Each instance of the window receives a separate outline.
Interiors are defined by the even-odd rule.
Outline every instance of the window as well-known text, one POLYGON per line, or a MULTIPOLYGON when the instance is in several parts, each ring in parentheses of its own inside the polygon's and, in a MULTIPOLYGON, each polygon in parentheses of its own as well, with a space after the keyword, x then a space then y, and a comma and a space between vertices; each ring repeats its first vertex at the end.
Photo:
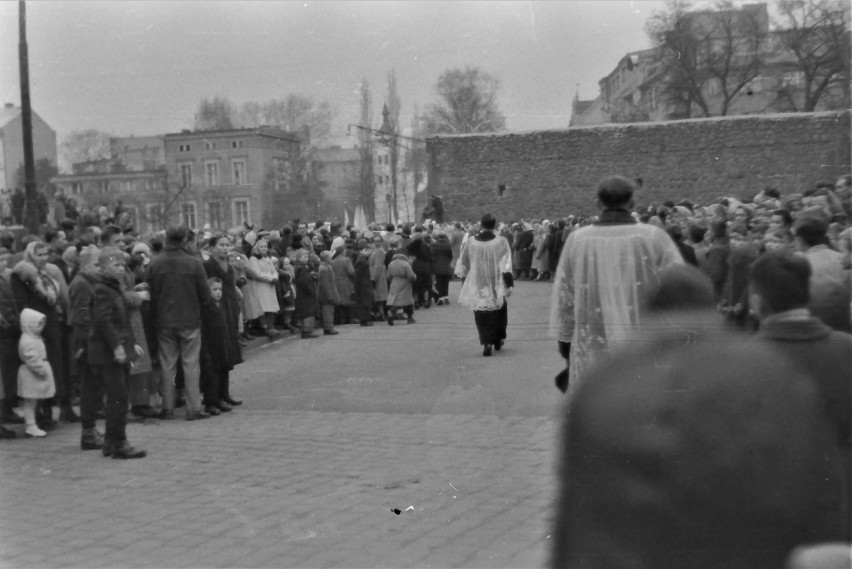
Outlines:
POLYGON ((206 182, 208 187, 218 186, 219 182, 218 161, 209 161, 205 162, 206 182))
POLYGON ((191 186, 192 182, 192 163, 183 163, 179 165, 181 183, 182 187, 187 187, 191 186))
POLYGON ((244 158, 239 160, 232 160, 233 184, 238 186, 247 184, 246 175, 246 164, 244 158))
POLYGON ((242 148, 243 146, 243 141, 241 140, 237 141, 232 141, 232 148, 236 149, 237 148, 242 148))
POLYGON ((217 146, 215 142, 211 142, 207 141, 205 143, 205 149, 208 150, 215 150, 217 146))
POLYGON ((207 202, 207 220, 211 228, 220 229, 224 227, 223 210, 221 201, 207 202))
POLYGON ((234 219, 234 225, 240 225, 244 223, 251 223, 250 216, 250 205, 248 199, 239 199, 233 201, 234 219))
POLYGON ((188 152, 192 149, 191 148, 190 144, 181 144, 183 145, 179 145, 179 151, 182 152, 188 152))
POLYGON ((196 204, 192 202, 186 202, 181 204, 181 224, 191 229, 195 229, 197 227, 196 204))
POLYGON ((109 193, 109 182, 104 180, 100 182, 100 192, 101 194, 105 194, 109 193))
POLYGON ((156 231, 164 227, 163 210, 162 204, 147 204, 146 209, 147 211, 146 216, 149 231, 156 231))
POLYGON ((389 155, 385 155, 384 159, 385 161, 385 165, 388 165, 389 163, 389 155))
POLYGON ((287 164, 283 158, 277 157, 272 158, 273 176, 273 187, 275 191, 281 191, 283 184, 288 178, 287 164))
POLYGON ((82 184, 78 182, 74 182, 76 183, 72 183, 71 189, 71 193, 75 195, 81 195, 82 193, 82 184))
POLYGON ((124 193, 130 193, 132 190, 132 182, 129 180, 125 180, 121 182, 121 191, 124 193))

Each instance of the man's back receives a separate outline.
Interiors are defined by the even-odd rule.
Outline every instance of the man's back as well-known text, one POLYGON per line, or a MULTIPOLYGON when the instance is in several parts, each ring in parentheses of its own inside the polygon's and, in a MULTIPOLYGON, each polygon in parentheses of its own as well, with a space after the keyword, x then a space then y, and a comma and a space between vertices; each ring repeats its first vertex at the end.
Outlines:
POLYGON ((555 276, 551 315, 552 329, 560 342, 572 342, 571 371, 572 383, 596 358, 597 352, 611 349, 627 341, 633 328, 639 324, 640 303, 649 289, 657 284, 659 271, 665 267, 683 263, 680 253, 666 232, 652 225, 635 223, 627 212, 612 212, 608 217, 605 212, 599 224, 584 227, 571 233, 566 241, 555 276))
POLYGON ((209 302, 209 290, 206 283, 206 274, 201 260, 191 255, 178 246, 167 246, 163 252, 152 260, 148 270, 148 279, 151 289, 151 303, 152 313, 157 327, 164 328, 196 329, 200 327, 201 319, 201 305, 209 302))

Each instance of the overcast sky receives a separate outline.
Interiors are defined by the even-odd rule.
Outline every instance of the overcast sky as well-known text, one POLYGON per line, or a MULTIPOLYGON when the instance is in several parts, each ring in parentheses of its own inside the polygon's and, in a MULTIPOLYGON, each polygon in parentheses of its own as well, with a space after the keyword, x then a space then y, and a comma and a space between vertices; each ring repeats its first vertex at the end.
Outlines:
MULTIPOLYGON (((402 104, 401 124, 408 125, 415 103, 422 108, 434 99, 433 85, 444 68, 478 65, 500 78, 499 103, 511 131, 567 127, 571 105, 578 84, 581 99, 597 96, 597 81, 608 73, 625 53, 650 47, 643 25, 651 13, 665 6, 661 1, 438 2, 271 2, 96 2, 78 1, 27 3, 27 12, 32 101, 34 110, 56 130, 60 141, 72 130, 95 128, 118 136, 162 134, 190 127, 199 98, 222 94, 236 103, 282 97, 288 93, 301 93, 327 100, 338 110, 337 131, 344 145, 355 141, 345 136, 345 124, 359 120, 359 82, 366 77, 372 88, 377 118, 385 97, 388 70, 396 69, 402 104)), ((4 102, 20 103, 18 64, 18 2, 2 1, 0 5, 0 94, 4 102)))

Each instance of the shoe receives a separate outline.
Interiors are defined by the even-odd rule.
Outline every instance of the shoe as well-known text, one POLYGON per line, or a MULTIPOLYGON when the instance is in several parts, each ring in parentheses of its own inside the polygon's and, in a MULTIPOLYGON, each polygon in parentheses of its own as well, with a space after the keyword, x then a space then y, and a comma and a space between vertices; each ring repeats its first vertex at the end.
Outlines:
POLYGON ((176 399, 175 404, 175 408, 180 408, 185 406, 185 399, 181 397, 176 399))
POLYGON ((131 409, 127 414, 126 419, 129 422, 144 422, 145 418, 144 416, 131 409))
POLYGON ((222 413, 220 411, 217 407, 211 406, 205 406, 204 410, 208 415, 213 416, 218 416, 222 413))
POLYGON ((362 326, 372 326, 374 325, 372 321, 363 321, 359 324, 362 326))
POLYGON ((0 423, 5 424, 24 424, 25 420, 20 416, 13 412, 7 412, 0 415, 0 423))
POLYGON ((266 331, 266 333, 267 337, 271 340, 273 340, 280 336, 280 332, 275 329, 271 328, 266 331))
POLYGON ((440 306, 443 305, 443 301, 442 299, 438 299, 436 302, 436 306, 440 306))
POLYGON ((444 305, 449 305, 450 303, 450 302, 449 298, 444 297, 446 298, 442 299, 444 300, 444 305))
POLYGON ((300 329, 296 326, 291 323, 287 323, 285 326, 286 329, 294 333, 299 331, 300 329))
POLYGON ((302 333, 301 335, 301 339, 311 339, 315 337, 310 333, 302 333))
POLYGON ((193 421, 207 419, 211 416, 201 411, 197 411, 195 412, 188 412, 185 418, 186 421, 193 421))
POLYGON ((104 445, 104 440, 102 435, 96 429, 92 428, 93 429, 83 429, 81 437, 80 446, 82 451, 91 450, 96 450, 103 449, 104 445))
POLYGON ((54 430, 57 426, 58 422, 51 418, 44 418, 36 421, 36 426, 40 429, 46 431, 50 431, 54 430))
POLYGON ((228 397, 222 398, 222 401, 233 407, 235 406, 239 406, 243 404, 243 400, 236 400, 229 396, 228 397))
POLYGON ((338 335, 339 333, 339 331, 335 330, 331 329, 333 330, 324 330, 323 334, 326 335, 338 335))
MULTIPOLYGON (((111 448, 110 456, 114 459, 132 459, 143 458, 147 455, 146 451, 132 447, 127 441, 122 441, 111 448)), ((103 450, 107 450, 105 446, 103 450)))
POLYGON ((393 326, 394 325, 394 321, 393 316, 389 316, 387 320, 387 322, 389 326, 393 326))
POLYGON ((0 439, 13 439, 17 437, 17 435, 15 431, 8 429, 4 427, 0 426, 0 439))
POLYGON ((431 301, 427 301, 424 305, 425 310, 426 309, 429 309, 431 306, 431 301))
POLYGON ((413 317, 409 317, 407 320, 407 324, 415 324, 416 322, 414 318, 413 317))
POLYGON ((175 418, 174 413, 174 411, 172 410, 163 409, 159 414, 158 417, 161 420, 172 420, 175 418))
POLYGON ((248 343, 244 338, 240 337, 238 341, 240 345, 240 346, 245 347, 249 344, 248 343))
POLYGON ((46 437, 47 433, 36 425, 33 425, 26 427, 25 434, 25 438, 39 438, 46 437))
POLYGON ((233 408, 228 405, 228 404, 224 402, 220 402, 216 407, 221 413, 227 413, 233 411, 233 408))
POLYGON ((502 340, 498 340, 494 345, 494 350, 499 351, 500 351, 504 343, 504 341, 502 340))
POLYGON ((143 417, 150 418, 155 418, 159 416, 159 413, 153 409, 150 405, 144 405, 139 407, 139 411, 143 417))
POLYGON ((483 356, 487 357, 492 355, 492 349, 491 345, 485 345, 483 351, 483 356))

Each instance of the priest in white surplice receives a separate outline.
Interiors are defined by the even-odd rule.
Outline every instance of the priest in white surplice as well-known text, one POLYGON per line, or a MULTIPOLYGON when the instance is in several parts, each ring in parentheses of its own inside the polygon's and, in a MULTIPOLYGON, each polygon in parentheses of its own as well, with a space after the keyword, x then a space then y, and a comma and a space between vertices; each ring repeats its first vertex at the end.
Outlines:
POLYGON ((496 219, 490 214, 485 214, 481 220, 481 231, 475 236, 468 239, 460 260, 458 274, 465 278, 459 297, 459 303, 473 309, 476 324, 484 356, 492 356, 492 349, 500 351, 505 341, 508 316, 506 299, 511 295, 513 288, 511 249, 506 239, 495 233, 496 219))
POLYGON ((640 323, 641 302, 648 290, 657 284, 659 270, 684 262, 675 244, 665 231, 652 225, 637 223, 631 214, 633 186, 626 178, 615 176, 603 180, 598 187, 597 202, 602 212, 594 224, 573 231, 566 240, 554 278, 551 306, 551 331, 560 343, 560 353, 568 359, 568 391, 569 397, 582 381, 584 373, 602 353, 625 344, 640 323))

